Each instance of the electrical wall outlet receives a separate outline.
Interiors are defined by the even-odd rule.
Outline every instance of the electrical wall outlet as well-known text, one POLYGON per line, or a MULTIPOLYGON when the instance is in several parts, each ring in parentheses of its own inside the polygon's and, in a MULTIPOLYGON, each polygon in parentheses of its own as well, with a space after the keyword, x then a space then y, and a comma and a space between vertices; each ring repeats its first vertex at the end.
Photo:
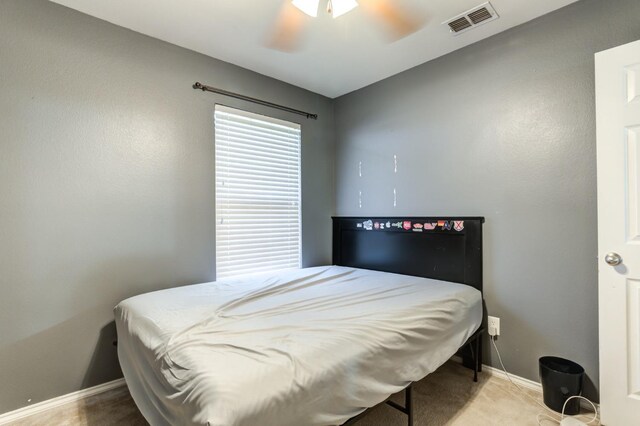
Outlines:
POLYGON ((500 334, 500 318, 491 316, 488 316, 488 334, 491 336, 499 336, 500 334))

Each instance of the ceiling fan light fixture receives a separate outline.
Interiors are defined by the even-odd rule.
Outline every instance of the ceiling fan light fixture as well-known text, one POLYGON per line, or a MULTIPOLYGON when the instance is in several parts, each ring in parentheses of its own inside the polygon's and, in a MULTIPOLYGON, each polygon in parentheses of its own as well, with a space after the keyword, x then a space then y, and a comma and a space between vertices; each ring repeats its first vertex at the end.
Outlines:
POLYGON ((359 5, 356 0, 331 0, 330 5, 331 3, 331 9, 332 15, 334 19, 349 12, 359 5))
POLYGON ((306 14, 312 17, 317 17, 318 13, 319 4, 320 0, 292 0, 292 4, 306 14))

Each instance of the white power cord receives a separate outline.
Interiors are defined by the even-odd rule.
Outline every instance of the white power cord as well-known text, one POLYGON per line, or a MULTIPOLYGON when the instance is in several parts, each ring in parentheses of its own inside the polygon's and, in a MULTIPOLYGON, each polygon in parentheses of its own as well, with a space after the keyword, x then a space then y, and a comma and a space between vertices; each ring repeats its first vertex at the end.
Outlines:
POLYGON ((586 398, 582 396, 579 396, 575 395, 577 396, 572 396, 567 399, 563 405, 562 412, 562 419, 566 418, 564 413, 566 406, 569 401, 573 399, 581 399, 586 401, 592 406, 594 413, 594 415, 592 419, 588 422, 585 424, 589 425, 598 419, 598 413, 597 408, 593 402, 586 398))
MULTIPOLYGON (((586 398, 581 396, 572 396, 567 399, 563 405, 562 411, 560 419, 546 414, 538 414, 537 419, 538 425, 542 426, 542 421, 551 421, 560 424, 565 417, 564 411, 568 402, 573 399, 581 399, 585 400, 593 407, 594 413, 594 417, 586 424, 589 425, 598 419, 598 413, 597 408, 593 402, 586 398)), ((490 336, 490 340, 495 350, 502 369, 509 382, 519 390, 524 395, 541 407, 547 411, 557 416, 557 413, 538 401, 538 400, 530 395, 520 386, 513 381, 506 369, 495 341, 495 336, 490 336)))
MULTIPOLYGON (((559 422, 560 426, 569 425, 589 425, 598 419, 598 413, 597 408, 593 402, 586 398, 581 396, 572 396, 567 399, 563 405, 562 412, 562 416, 559 422), (586 423, 577 420, 572 420, 571 416, 567 417, 566 418, 572 421, 565 421, 565 414, 564 414, 566 407, 567 403, 573 399, 581 399, 587 401, 592 407, 594 412, 594 416, 590 421, 586 423)), ((544 420, 550 420, 558 423, 558 420, 544 414, 537 414, 537 421, 539 426, 542 426, 541 421, 544 420)))

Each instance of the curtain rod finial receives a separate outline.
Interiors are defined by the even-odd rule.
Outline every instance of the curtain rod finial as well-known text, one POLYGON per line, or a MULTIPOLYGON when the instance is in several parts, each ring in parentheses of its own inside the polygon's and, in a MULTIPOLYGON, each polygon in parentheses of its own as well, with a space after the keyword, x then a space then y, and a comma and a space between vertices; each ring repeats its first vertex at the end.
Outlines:
POLYGON ((203 85, 199 82, 195 82, 192 87, 195 89, 200 89, 204 90, 204 89, 203 85))

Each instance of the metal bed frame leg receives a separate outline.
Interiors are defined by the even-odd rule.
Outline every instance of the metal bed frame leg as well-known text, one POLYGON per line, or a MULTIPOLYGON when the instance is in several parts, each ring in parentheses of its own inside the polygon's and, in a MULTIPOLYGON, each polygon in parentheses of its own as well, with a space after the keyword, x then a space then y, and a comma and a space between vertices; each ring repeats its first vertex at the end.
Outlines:
POLYGON ((412 385, 411 385, 406 388, 405 393, 405 403, 406 413, 408 417, 408 426, 414 426, 414 407, 413 403, 412 390, 413 390, 412 385))
MULTIPOLYGON (((405 389, 405 402, 404 406, 401 405, 389 399, 385 401, 386 404, 403 413, 407 415, 408 419, 408 426, 414 426, 414 409, 412 389, 413 383, 405 389)), ((351 426, 369 413, 369 409, 364 412, 350 419, 346 422, 340 426, 351 426)))
POLYGON ((479 355, 480 347, 479 349, 480 343, 479 345, 480 340, 480 336, 478 336, 475 340, 475 350, 474 359, 475 363, 474 374, 474 382, 478 382, 479 361, 480 357, 479 355))
POLYGON ((393 401, 389 400, 386 401, 386 404, 407 415, 408 419, 408 426, 414 426, 414 408, 412 391, 413 389, 413 383, 406 388, 405 389, 405 401, 404 406, 398 404, 393 401))
POLYGON ((471 365, 466 365, 474 370, 473 382, 478 382, 478 373, 482 371, 481 358, 481 343, 482 329, 480 332, 471 337, 465 344, 468 348, 471 355, 471 365))

